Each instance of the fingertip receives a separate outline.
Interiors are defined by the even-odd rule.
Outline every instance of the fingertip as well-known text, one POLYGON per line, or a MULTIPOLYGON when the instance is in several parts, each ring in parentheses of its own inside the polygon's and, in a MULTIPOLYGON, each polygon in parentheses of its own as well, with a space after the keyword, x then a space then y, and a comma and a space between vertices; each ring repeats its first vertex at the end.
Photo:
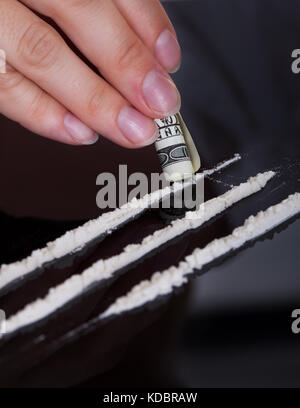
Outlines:
POLYGON ((94 133, 94 137, 93 138, 82 143, 82 144, 87 145, 92 145, 96 143, 97 143, 97 142, 99 139, 99 135, 96 133, 94 133))
POLYGON ((99 138, 98 134, 97 134, 90 128, 70 112, 67 112, 64 117, 64 125, 65 129, 68 133, 75 144, 82 145, 91 145, 97 142, 99 138))
POLYGON ((155 48, 155 55, 160 63, 168 72, 172 73, 176 72, 179 68, 181 64, 181 50, 180 46, 176 37, 168 28, 161 32, 161 33, 156 41, 155 48))
POLYGON ((131 145, 130 148, 137 148, 147 146, 155 142, 158 136, 158 129, 153 119, 147 117, 138 111, 134 108, 130 106, 123 106, 119 113, 117 122, 119 128, 126 139, 131 145))

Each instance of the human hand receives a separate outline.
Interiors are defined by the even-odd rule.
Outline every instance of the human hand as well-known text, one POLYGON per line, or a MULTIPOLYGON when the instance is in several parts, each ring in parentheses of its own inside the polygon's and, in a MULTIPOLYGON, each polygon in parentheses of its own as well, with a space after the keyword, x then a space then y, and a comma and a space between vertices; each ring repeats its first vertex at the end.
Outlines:
POLYGON ((152 118, 164 117, 180 110, 180 96, 168 73, 176 70, 180 63, 181 55, 175 32, 167 16, 158 0, 21 0, 0 0, 0 48, 6 52, 7 66, 6 73, 0 73, 0 112, 38 134, 64 143, 78 145, 94 143, 98 138, 98 133, 120 145, 129 148, 135 148, 147 145, 155 141, 157 134, 157 128, 152 118), (35 12, 45 15, 53 20, 81 52, 102 73, 103 79, 98 75, 81 59, 73 52, 55 29, 40 18, 35 12))

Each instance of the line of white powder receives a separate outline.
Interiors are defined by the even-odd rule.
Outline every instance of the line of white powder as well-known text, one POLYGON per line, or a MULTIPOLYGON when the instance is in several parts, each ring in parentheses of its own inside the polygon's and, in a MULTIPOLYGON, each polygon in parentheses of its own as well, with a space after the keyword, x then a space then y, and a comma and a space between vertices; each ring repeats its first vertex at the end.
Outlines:
POLYGON ((251 215, 244 223, 243 225, 233 230, 231 234, 219 239, 215 239, 202 249, 197 248, 178 265, 177 267, 173 266, 162 272, 157 272, 153 274, 151 279, 143 281, 132 288, 126 295, 119 298, 100 316, 102 318, 121 313, 134 309, 154 300, 159 296, 168 294, 172 292, 173 288, 178 287, 187 282, 187 276, 191 274, 196 270, 200 270, 207 264, 227 253, 242 246, 248 241, 255 239, 300 212, 300 193, 295 193, 280 203, 270 207, 265 211, 261 211, 255 216, 251 215))
POLYGON ((6 321, 6 328, 7 332, 11 332, 23 326, 30 324, 39 320, 54 312, 71 300, 78 296, 93 283, 98 282, 102 280, 111 278, 115 272, 131 264, 165 243, 191 229, 197 228, 207 221, 242 199, 262 189, 270 179, 274 176, 274 172, 270 171, 251 178, 246 182, 235 187, 218 197, 212 199, 201 205, 198 211, 188 212, 184 218, 175 220, 171 224, 164 228, 156 231, 152 234, 144 238, 141 243, 126 246, 121 253, 105 260, 101 259, 80 274, 74 275, 59 285, 50 289, 47 295, 43 298, 30 303, 6 321))
MULTIPOLYGON (((103 234, 109 234, 121 225, 126 223, 143 212, 145 209, 150 208, 157 203, 163 198, 168 196, 173 192, 178 191, 183 188, 183 183, 174 183, 172 187, 168 186, 155 192, 146 195, 141 199, 135 198, 128 203, 113 211, 106 213, 95 219, 87 222, 81 226, 67 232, 62 236, 47 244, 44 248, 35 250, 27 257, 20 261, 9 264, 3 264, 0 268, 0 290, 15 280, 31 273, 46 263, 62 257, 69 253, 73 253, 81 249, 84 245, 103 234)), ((211 169, 206 170, 196 175, 196 181, 202 178, 219 171, 237 161, 241 158, 239 154, 235 154, 233 158, 223 162, 211 169)), ((189 185, 186 182, 185 186, 189 185)))

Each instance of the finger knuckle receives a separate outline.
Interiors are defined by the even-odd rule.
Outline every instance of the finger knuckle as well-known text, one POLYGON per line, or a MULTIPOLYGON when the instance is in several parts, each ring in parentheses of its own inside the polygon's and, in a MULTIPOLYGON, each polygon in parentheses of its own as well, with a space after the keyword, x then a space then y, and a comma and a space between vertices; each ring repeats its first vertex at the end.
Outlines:
POLYGON ((18 51, 22 61, 23 62, 32 67, 43 68, 49 68, 54 64, 57 57, 60 42, 57 34, 54 29, 53 29, 46 24, 41 22, 35 22, 28 27, 22 36, 19 42, 18 51))
POLYGON ((120 50, 118 54, 118 59, 117 63, 119 70, 126 70, 136 64, 143 59, 144 53, 144 49, 143 45, 140 40, 137 38, 130 41, 123 42, 121 45, 120 50))
POLYGON ((72 7, 76 8, 89 7, 92 5, 93 5, 98 2, 94 0, 64 0, 65 6, 72 7))
POLYGON ((5 72, 7 73, 0 74, 0 88, 1 92, 7 92, 7 91, 11 92, 15 89, 18 88, 23 81, 24 79, 23 75, 17 72, 5 72))
POLYGON ((104 87, 100 86, 92 92, 92 93, 89 97, 87 107, 87 112, 89 116, 94 117, 99 116, 100 111, 102 110, 103 104, 103 100, 105 100, 104 96, 105 92, 104 87))
POLYGON ((49 100, 47 93, 46 95, 42 90, 39 90, 34 97, 30 106, 29 116, 30 120, 34 123, 40 123, 46 115, 48 110, 49 102, 48 104, 49 100))

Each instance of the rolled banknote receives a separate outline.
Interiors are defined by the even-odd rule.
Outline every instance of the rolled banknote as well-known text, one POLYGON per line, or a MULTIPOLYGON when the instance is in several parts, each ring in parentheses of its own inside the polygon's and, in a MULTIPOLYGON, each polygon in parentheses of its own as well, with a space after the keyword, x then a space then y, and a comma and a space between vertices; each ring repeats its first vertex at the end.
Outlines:
POLYGON ((179 112, 178 113, 162 119, 154 119, 159 129, 159 135, 155 144, 155 145, 162 169, 165 176, 168 181, 179 181, 191 177, 200 167, 200 158, 191 136, 179 112))

